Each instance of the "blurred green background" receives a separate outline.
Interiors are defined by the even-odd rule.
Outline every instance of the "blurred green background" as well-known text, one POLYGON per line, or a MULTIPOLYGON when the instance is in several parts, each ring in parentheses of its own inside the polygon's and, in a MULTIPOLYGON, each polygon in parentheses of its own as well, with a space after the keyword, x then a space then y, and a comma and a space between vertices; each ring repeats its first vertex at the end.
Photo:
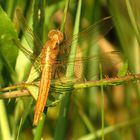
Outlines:
MULTIPOLYGON (((28 24, 44 44, 47 39, 48 32, 53 29, 61 29, 64 25, 64 32, 66 35, 66 39, 71 37, 75 29, 74 28, 75 21, 79 18, 80 22, 78 26, 79 30, 80 31, 96 22, 95 27, 90 29, 88 33, 84 32, 79 38, 79 55, 84 55, 85 58, 90 58, 95 56, 95 61, 89 61, 84 64, 84 69, 80 63, 77 65, 78 73, 84 82, 88 81, 98 79, 100 74, 107 79, 114 77, 118 78, 117 74, 121 69, 126 72, 120 76, 124 76, 136 74, 140 73, 139 42, 140 44, 139 21, 140 21, 139 12, 140 2, 137 0, 92 0, 81 1, 71 0, 68 7, 68 13, 64 12, 67 2, 66 0, 56 1, 58 0, 26 0, 22 1, 18 0, 1 0, 0 3, 0 83, 1 88, 16 84, 21 83, 26 81, 32 64, 15 45, 12 40, 20 38, 22 44, 28 48, 29 47, 23 36, 24 33, 18 25, 15 16, 15 12, 16 8, 20 8, 28 24), (82 2, 81 11, 81 16, 76 17, 77 8, 80 4, 78 2, 82 2), (98 21, 107 16, 111 16, 111 19, 107 24, 104 20, 98 24, 98 21), (103 73, 101 74, 100 65, 102 64, 103 73), (97 34, 103 36, 100 40, 97 35, 97 34), (66 23, 63 19, 66 13, 66 23), (115 51, 117 53, 110 53, 115 51)), ((32 124, 35 104, 31 96, 11 99, 0 99, 0 139, 5 140, 17 139, 20 140, 42 139, 59 139, 57 140, 68 139, 89 140, 95 139, 118 140, 136 140, 140 139, 140 119, 139 115, 140 99, 140 93, 139 82, 135 82, 137 81, 126 83, 124 79, 124 84, 120 85, 94 87, 72 91, 69 97, 61 99, 58 99, 58 103, 54 106, 48 108, 47 113, 47 118, 44 114, 44 119, 36 129, 32 124)), ((36 46, 33 49, 34 54, 39 54, 40 48, 36 46)))

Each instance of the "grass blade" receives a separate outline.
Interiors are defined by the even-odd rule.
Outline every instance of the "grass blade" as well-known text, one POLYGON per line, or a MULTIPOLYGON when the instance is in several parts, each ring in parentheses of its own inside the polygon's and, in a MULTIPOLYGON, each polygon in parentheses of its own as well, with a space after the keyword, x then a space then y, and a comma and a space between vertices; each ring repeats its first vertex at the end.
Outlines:
MULTIPOLYGON (((67 122, 68 115, 70 103, 70 100, 71 92, 67 93, 66 93, 64 98, 61 103, 59 114, 59 115, 56 126, 55 133, 55 140, 64 139, 65 135, 66 126, 67 122)), ((81 12, 82 0, 79 0, 78 3, 77 11, 76 16, 74 28, 73 34, 77 34, 79 31, 80 18, 81 12)), ((76 55, 76 50, 77 42, 74 42, 74 44, 72 44, 70 53, 69 57, 69 61, 71 61, 75 59, 74 57, 70 57, 75 55, 76 55)), ((66 77, 70 78, 73 77, 74 71, 74 65, 68 65, 67 74, 66 72, 66 77)), ((68 6, 69 0, 68 0, 66 5, 68 9, 68 6)), ((67 11, 66 9, 65 12, 67 11)))
POLYGON ((0 108, 1 112, 0 119, 0 124, 1 132, 3 139, 4 140, 12 140, 10 132, 9 124, 8 123, 8 119, 6 113, 5 106, 4 105, 4 101, 2 100, 0 100, 0 108))

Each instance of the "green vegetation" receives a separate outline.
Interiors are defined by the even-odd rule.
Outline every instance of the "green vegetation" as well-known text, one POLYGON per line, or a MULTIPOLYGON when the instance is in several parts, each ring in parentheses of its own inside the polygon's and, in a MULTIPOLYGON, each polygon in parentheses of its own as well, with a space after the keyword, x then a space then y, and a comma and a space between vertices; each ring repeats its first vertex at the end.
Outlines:
POLYGON ((64 0, 56 2, 40 0, 29 1, 27 0, 22 1, 18 0, 2 0, 0 3, 0 88, 0 140, 20 140, 24 139, 28 140, 52 139, 58 140, 69 139, 87 140, 100 139, 114 140, 129 139, 140 139, 140 125, 140 113, 139 109, 140 105, 140 93, 139 82, 140 78, 139 45, 140 41, 139 24, 140 20, 139 11, 140 2, 138 0, 112 1, 99 0, 95 1, 91 0, 84 1, 68 0, 64 0), (65 50, 60 53, 58 60, 66 60, 59 64, 56 74, 52 79, 49 98, 45 109, 41 119, 37 127, 32 126, 35 106, 35 100, 37 99, 38 87, 40 79, 39 72, 39 59, 36 55, 40 54, 41 46, 46 42, 48 32, 53 29, 60 29, 65 36, 65 40, 61 45, 60 50, 65 50), (15 45, 24 46, 28 51, 20 49, 15 45), (29 71, 32 66, 32 72, 29 71), (22 14, 26 19, 22 18, 22 14), (68 55, 65 54, 69 51, 68 55), (78 57, 76 53, 78 51, 78 57), (32 36, 28 33, 30 32, 32 36))

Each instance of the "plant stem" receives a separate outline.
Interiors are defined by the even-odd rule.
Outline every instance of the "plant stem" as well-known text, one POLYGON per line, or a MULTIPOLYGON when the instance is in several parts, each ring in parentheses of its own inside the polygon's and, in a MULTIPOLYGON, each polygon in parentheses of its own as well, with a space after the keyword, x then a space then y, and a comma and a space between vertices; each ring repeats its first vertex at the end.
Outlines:
MULTIPOLYGON (((63 92, 67 90, 67 91, 71 90, 71 89, 75 90, 76 89, 80 89, 93 87, 106 86, 111 86, 122 85, 129 82, 135 81, 135 82, 140 80, 140 74, 129 74, 131 75, 127 75, 123 77, 107 78, 99 80, 88 81, 79 83, 75 83, 71 88, 69 87, 70 83, 69 82, 65 83, 57 82, 57 83, 53 88, 57 89, 56 90, 56 92, 63 92)), ((31 95, 30 94, 27 90, 16 90, 18 88, 24 88, 22 87, 27 88, 25 87, 29 85, 33 85, 37 86, 39 83, 39 81, 36 82, 32 83, 28 83, 18 84, 16 87, 16 85, 4 88, 1 88, 0 91, 5 93, 1 93, 0 95, 0 99, 9 98, 14 98, 19 97, 31 95), (16 91, 8 91, 10 90, 14 90, 16 91), (6 92, 7 91, 9 92, 6 92)))

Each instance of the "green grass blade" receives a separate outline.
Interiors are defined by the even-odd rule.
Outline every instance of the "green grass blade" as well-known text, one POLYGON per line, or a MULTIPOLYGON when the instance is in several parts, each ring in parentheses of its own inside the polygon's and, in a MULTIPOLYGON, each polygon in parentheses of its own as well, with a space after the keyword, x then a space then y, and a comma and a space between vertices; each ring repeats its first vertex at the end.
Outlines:
MULTIPOLYGON (((54 137, 55 140, 64 139, 66 124, 67 121, 68 109, 64 115, 64 112, 65 108, 64 110, 65 106, 67 108, 69 106, 69 102, 66 102, 66 97, 64 97, 64 99, 62 101, 60 108, 59 115, 56 125, 54 137)), ((61 26, 61 30, 64 34, 64 27, 66 18, 69 5, 69 0, 66 0, 66 3, 64 11, 64 16, 63 21, 61 26)))
MULTIPOLYGON (((3 10, 0 6, 0 22, 1 20, 0 29, 0 63, 1 67, 0 72, 1 73, 1 72, 4 67, 4 65, 7 70, 7 74, 5 75, 1 74, 5 77, 4 79, 8 79, 8 75, 9 75, 11 79, 15 82, 16 82, 16 73, 14 71, 14 67, 16 59, 18 52, 18 51, 13 42, 12 39, 17 39, 17 35, 12 24, 12 23, 7 15, 3 10), (12 50, 12 54, 11 52, 10 50, 12 50), (2 61, 4 62, 1 62, 2 61)), ((1 83, 3 82, 1 81, 0 81, 1 83)))
POLYGON ((46 118, 46 116, 43 112, 42 118, 39 123, 36 129, 35 136, 34 135, 34 140, 40 140, 42 136, 43 129, 46 118))
POLYGON ((130 0, 125 0, 127 7, 128 13, 133 27, 138 41, 139 43, 140 46, 140 35, 138 27, 135 16, 134 15, 130 2, 130 0))
MULTIPOLYGON (((101 85, 101 114, 102 122, 101 120, 102 124, 102 140, 104 140, 104 96, 103 85, 101 85)), ((103 78, 102 71, 102 67, 100 63, 100 77, 101 81, 103 78)))
POLYGON ((1 111, 0 120, 0 126, 1 132, 3 139, 4 140, 12 140, 11 133, 10 135, 10 130, 8 122, 8 120, 5 108, 4 103, 4 101, 2 100, 0 100, 0 113, 1 111))
MULTIPOLYGON (((70 103, 70 100, 71 92, 67 93, 66 93, 64 98, 61 103, 59 114, 59 115, 56 126, 55 133, 55 140, 57 140, 64 139, 65 135, 66 126, 67 122, 68 115, 70 103)), ((77 34, 79 31, 80 18, 81 12, 82 0, 79 0, 78 3, 77 11, 76 16, 75 23, 74 27, 73 34, 77 34)), ((70 56, 75 56, 76 54, 76 50, 77 42, 74 42, 74 44, 72 44, 70 53, 69 57, 69 61, 71 61, 75 59, 76 58, 70 56)), ((69 64, 67 70, 66 77, 70 78, 73 77, 74 71, 74 65, 69 64)), ((66 6, 68 6, 68 2, 69 3, 68 1, 66 6)), ((67 11, 66 9, 65 12, 67 11)))
POLYGON ((69 4, 69 2, 71 1, 67 0, 66 3, 64 11, 64 15, 63 19, 60 30, 61 30, 62 33, 64 33, 65 24, 67 16, 67 15, 69 4))
MULTIPOLYGON (((104 127, 104 133, 105 135, 120 129, 122 128, 129 127, 134 125, 139 124, 140 120, 140 118, 138 117, 136 118, 135 118, 131 120, 125 121, 121 123, 116 124, 116 125, 106 127, 105 129, 104 127)), ((101 138, 102 136, 102 130, 98 130, 97 132, 96 130, 96 136, 93 134, 89 134, 82 137, 77 140, 94 140, 98 138, 101 138)))
POLYGON ((94 133, 96 136, 96 132, 95 129, 92 124, 91 119, 90 121, 87 115, 86 115, 80 103, 77 98, 74 97, 74 102, 77 108, 77 112, 78 111, 81 118, 80 118, 83 122, 87 128, 90 133, 94 133))
MULTIPOLYGON (((43 41, 44 24, 45 18, 45 1, 43 0, 35 0, 34 6, 33 19, 33 32, 38 36, 41 41, 43 41)), ((40 52, 41 46, 36 46, 39 44, 34 43, 35 47, 34 45, 34 53, 38 55, 40 52)))

